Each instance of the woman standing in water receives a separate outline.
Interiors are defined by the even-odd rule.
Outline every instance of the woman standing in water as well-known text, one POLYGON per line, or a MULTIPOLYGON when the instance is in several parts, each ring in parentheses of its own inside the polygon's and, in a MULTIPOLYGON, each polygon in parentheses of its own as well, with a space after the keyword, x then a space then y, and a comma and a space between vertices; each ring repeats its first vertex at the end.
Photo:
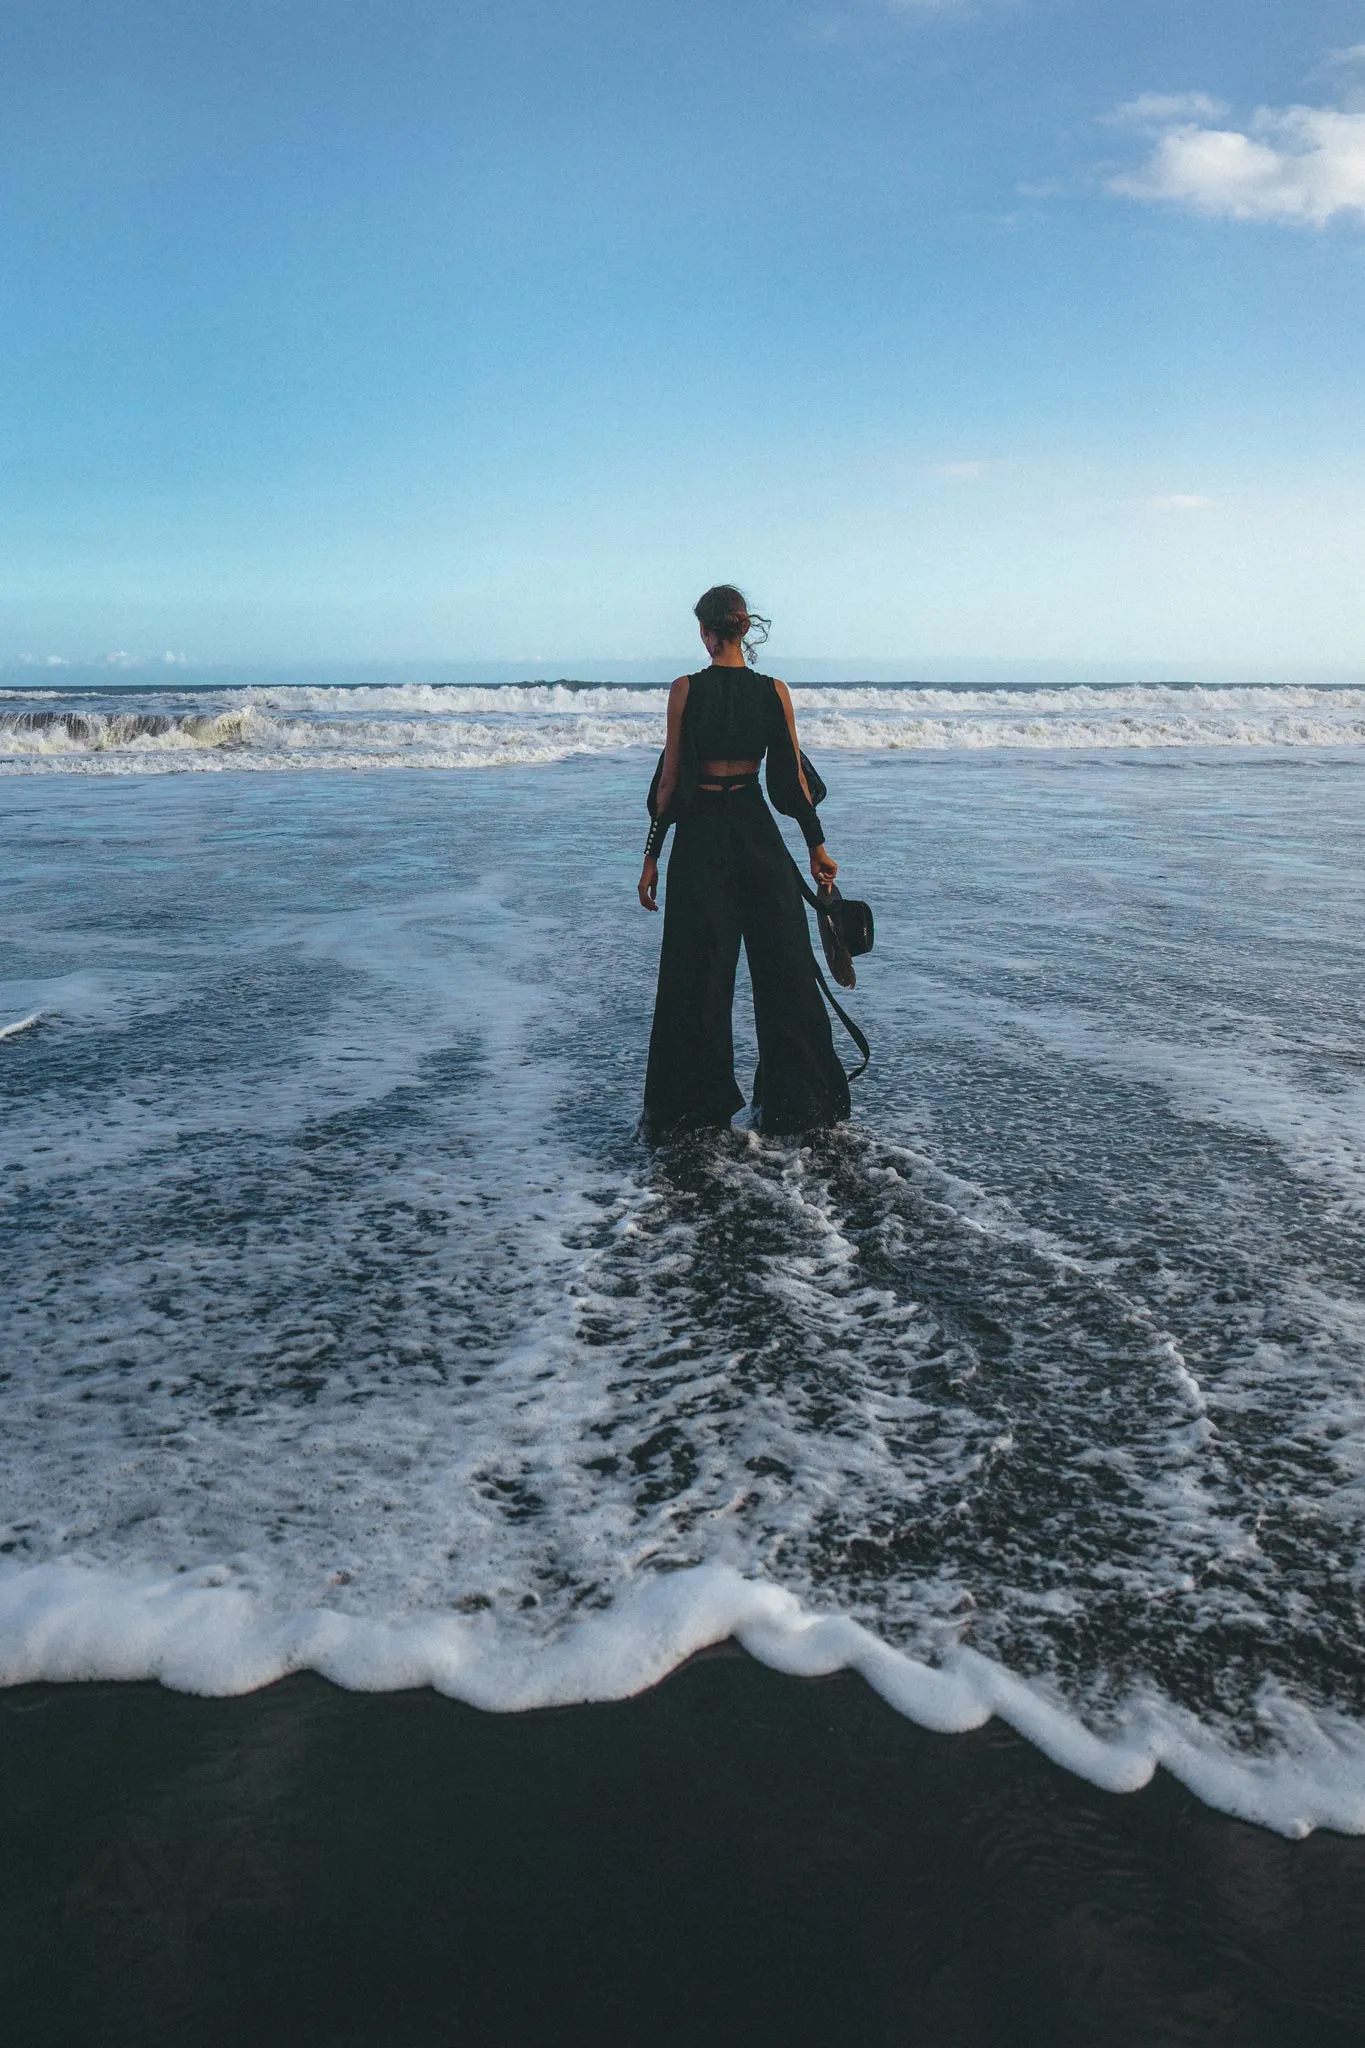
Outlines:
POLYGON ((801 765, 792 703, 785 684, 748 668, 756 635, 766 639, 767 622, 751 614, 740 591, 724 584, 707 591, 694 608, 711 666, 671 684, 666 748, 639 886, 642 907, 657 910, 658 856, 670 825, 678 826, 668 872, 662 952, 646 1082, 643 1133, 653 1141, 696 1129, 726 1127, 744 1102, 733 1071, 732 1006, 739 947, 742 938, 751 975, 759 1055, 752 1102, 764 1132, 785 1135, 832 1124, 850 1114, 849 1090, 819 989, 797 874, 759 787, 758 768, 766 753, 768 794, 776 808, 796 819, 809 848, 810 870, 818 886, 831 883, 836 874, 801 765))

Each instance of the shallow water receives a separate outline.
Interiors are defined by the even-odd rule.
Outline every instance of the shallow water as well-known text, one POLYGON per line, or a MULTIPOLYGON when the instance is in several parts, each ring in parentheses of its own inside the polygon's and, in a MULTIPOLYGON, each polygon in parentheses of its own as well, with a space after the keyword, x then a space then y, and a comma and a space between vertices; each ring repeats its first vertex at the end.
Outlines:
POLYGON ((875 1046, 851 1127, 809 1146, 735 1134, 651 1158, 634 1140, 659 928, 633 905, 647 755, 612 751, 472 774, 18 775, 2 788, 11 865, 0 1025, 38 1019, 1 1043, 7 1297, 0 1669, 7 1677, 158 1674, 202 1690, 236 1690, 298 1663, 368 1686, 427 1678, 495 1706, 627 1691, 727 1627, 788 1669, 858 1662, 892 1699, 937 1726, 967 1726, 995 1707, 1088 1776, 1137 1784, 1161 1755, 1206 1798, 1282 1827, 1365 1826, 1361 1577, 1365 1396, 1361 767, 1355 750, 855 750, 830 754, 829 842, 879 921, 854 1005, 875 1046))

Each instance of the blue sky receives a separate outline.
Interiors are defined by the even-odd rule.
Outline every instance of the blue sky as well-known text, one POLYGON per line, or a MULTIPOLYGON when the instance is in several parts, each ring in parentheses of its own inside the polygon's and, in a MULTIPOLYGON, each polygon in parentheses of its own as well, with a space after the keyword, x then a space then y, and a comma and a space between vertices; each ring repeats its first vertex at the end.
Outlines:
POLYGON ((1365 6, 1258 0, 693 0, 681 10, 617 0, 439 0, 12 0, 0 29, 0 387, 0 658, 183 652, 196 662, 463 658, 573 668, 689 653, 690 600, 711 579, 737 577, 776 622, 772 654, 839 673, 1364 676, 1365 6))

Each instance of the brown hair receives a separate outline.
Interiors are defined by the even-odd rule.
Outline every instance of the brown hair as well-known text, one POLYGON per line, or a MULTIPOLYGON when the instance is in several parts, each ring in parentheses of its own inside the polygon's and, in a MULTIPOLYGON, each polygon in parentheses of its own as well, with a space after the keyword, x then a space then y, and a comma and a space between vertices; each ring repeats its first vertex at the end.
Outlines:
POLYGON ((766 641, 771 621, 750 611, 742 592, 733 585, 717 585, 707 590, 694 606, 694 614, 702 628, 722 642, 741 641, 747 662, 753 665, 756 648, 766 641))

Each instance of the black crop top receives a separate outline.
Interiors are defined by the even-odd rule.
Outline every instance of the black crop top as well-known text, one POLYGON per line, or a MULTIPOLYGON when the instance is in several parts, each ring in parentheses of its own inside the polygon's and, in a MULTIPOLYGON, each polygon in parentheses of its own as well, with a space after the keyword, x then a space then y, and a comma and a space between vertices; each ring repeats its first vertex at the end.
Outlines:
POLYGON ((762 760, 780 725, 785 732, 785 720, 772 678, 740 667, 713 667, 691 676, 683 720, 684 741, 694 744, 698 760, 762 760))
POLYGON ((773 807, 796 820, 810 849, 823 844, 823 828, 801 782, 799 764, 774 678, 745 669, 725 666, 709 668, 689 677, 689 689, 682 722, 682 756, 679 788, 666 816, 653 817, 645 852, 657 859, 669 825, 694 800, 703 760, 762 760, 767 757, 766 782, 773 807))

